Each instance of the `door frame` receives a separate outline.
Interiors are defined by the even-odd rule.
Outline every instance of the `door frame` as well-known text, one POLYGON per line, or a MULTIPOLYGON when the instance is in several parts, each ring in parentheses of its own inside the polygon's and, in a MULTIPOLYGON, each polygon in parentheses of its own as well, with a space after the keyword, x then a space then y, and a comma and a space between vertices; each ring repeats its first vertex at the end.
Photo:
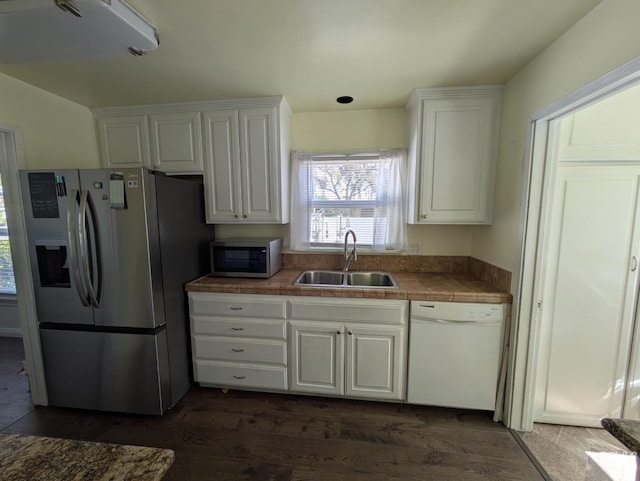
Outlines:
POLYGON ((540 274, 537 260, 542 247, 545 207, 549 191, 551 173, 555 171, 551 162, 550 140, 552 136, 553 122, 572 113, 640 82, 640 57, 637 57, 529 116, 526 147, 519 233, 520 257, 513 277, 517 279, 514 291, 514 323, 510 341, 509 368, 505 415, 506 425, 514 430, 529 431, 533 429, 536 372, 540 329, 540 317, 538 313, 540 274))
POLYGON ((27 370, 32 402, 36 405, 47 405, 48 401, 42 356, 32 276, 28 252, 28 244, 18 170, 26 168, 23 143, 22 130, 18 127, 6 124, 0 122, 0 173, 4 180, 3 184, 8 227, 10 234, 10 241, 17 295, 16 296, 27 370))

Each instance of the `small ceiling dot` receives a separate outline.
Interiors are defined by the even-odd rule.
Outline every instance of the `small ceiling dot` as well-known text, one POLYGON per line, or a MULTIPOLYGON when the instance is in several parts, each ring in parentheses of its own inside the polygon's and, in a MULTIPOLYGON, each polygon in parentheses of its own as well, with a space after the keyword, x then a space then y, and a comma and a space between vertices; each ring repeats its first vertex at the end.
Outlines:
POLYGON ((349 96, 341 96, 336 99, 337 103, 346 104, 353 102, 353 97, 349 96))

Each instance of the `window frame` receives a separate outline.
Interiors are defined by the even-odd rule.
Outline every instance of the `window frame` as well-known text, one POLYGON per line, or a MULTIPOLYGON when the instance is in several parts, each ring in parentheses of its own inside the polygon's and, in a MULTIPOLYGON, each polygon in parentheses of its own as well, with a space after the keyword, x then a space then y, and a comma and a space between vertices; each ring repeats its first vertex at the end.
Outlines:
MULTIPOLYGON (((315 190, 315 177, 312 171, 313 162, 333 162, 341 164, 347 164, 351 161, 358 162, 365 162, 369 161, 381 164, 389 157, 388 161, 392 163, 396 160, 390 155, 402 151, 401 159, 402 163, 398 173, 391 173, 400 177, 406 172, 406 149, 388 149, 376 151, 364 150, 320 152, 292 152, 292 162, 308 162, 308 168, 293 169, 294 172, 307 172, 306 181, 300 181, 298 176, 292 175, 292 190, 297 190, 299 182, 307 187, 306 192, 307 196, 302 210, 306 212, 306 220, 299 223, 306 225, 306 230, 296 224, 295 217, 292 212, 291 233, 297 228, 306 232, 302 241, 303 247, 292 246, 295 250, 312 251, 331 251, 342 249, 343 243, 339 238, 334 242, 317 242, 312 239, 312 213, 313 208, 338 209, 370 209, 374 211, 372 219, 376 219, 376 209, 390 208, 396 204, 400 204, 402 209, 406 209, 405 189, 403 184, 395 195, 391 195, 381 202, 380 190, 376 189, 377 199, 373 200, 356 199, 352 200, 315 200, 312 195, 315 190), (304 157, 296 158, 300 154, 304 157)), ((389 247, 387 241, 381 249, 380 243, 376 246, 375 229, 372 228, 369 236, 373 242, 365 243, 359 240, 358 247, 364 251, 398 253, 406 251, 406 215, 401 215, 404 232, 403 244, 397 248, 389 247)), ((393 224, 388 214, 386 228, 391 228, 393 224)), ((299 207, 294 205, 292 196, 292 210, 299 207)))

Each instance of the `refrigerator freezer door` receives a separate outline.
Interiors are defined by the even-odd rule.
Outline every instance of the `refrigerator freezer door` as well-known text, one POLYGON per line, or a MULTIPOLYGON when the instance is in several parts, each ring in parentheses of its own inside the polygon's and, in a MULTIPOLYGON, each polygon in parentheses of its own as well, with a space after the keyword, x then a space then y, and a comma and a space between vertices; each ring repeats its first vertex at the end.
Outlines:
POLYGON ((95 271, 100 263, 101 275, 99 305, 95 309, 95 326, 138 328, 154 328, 165 323, 164 309, 162 299, 162 276, 158 243, 158 231, 155 201, 155 189, 154 176, 141 169, 106 170, 80 170, 80 184, 91 200, 94 207, 97 224, 96 244, 92 250, 99 253, 101 261, 93 260, 95 271))
POLYGON ((92 325, 94 322, 92 309, 80 281, 77 259, 73 247, 77 239, 73 233, 69 231, 69 226, 74 223, 77 211, 80 185, 77 170, 60 170, 56 171, 20 171, 20 179, 25 215, 25 221, 29 244, 29 254, 39 323, 60 323, 92 325))
POLYGON ((155 334, 117 333, 40 329, 49 403, 54 406, 131 413, 161 415, 170 405, 169 372, 166 345, 166 331, 162 330, 155 334))

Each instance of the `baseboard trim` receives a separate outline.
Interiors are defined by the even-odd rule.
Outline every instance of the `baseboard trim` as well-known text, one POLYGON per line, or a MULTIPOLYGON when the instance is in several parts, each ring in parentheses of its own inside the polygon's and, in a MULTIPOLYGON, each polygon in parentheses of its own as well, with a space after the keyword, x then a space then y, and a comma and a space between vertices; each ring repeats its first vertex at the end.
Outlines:
POLYGON ((22 336, 22 330, 19 328, 1 328, 0 326, 0 337, 14 337, 21 338, 22 336))

